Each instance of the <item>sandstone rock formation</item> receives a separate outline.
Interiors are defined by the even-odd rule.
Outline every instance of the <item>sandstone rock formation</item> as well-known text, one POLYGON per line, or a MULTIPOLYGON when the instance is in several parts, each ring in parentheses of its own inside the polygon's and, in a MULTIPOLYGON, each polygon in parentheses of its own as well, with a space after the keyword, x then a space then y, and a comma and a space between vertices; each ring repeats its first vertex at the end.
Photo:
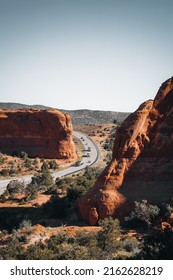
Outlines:
POLYGON ((134 204, 134 200, 140 200, 145 199, 152 203, 160 203, 168 199, 173 196, 173 77, 163 83, 158 92, 154 100, 150 100, 143 103, 135 112, 128 116, 116 133, 111 162, 109 164, 98 179, 92 189, 85 195, 79 199, 78 206, 82 217, 93 225, 100 219, 110 216, 121 218, 128 215, 134 204))
POLYGON ((72 125, 71 120, 69 115, 60 112, 56 110, 36 110, 30 109, 24 110, 0 110, 0 151, 4 153, 11 154, 15 152, 25 151, 31 157, 50 158, 65 159, 69 159, 76 158, 76 152, 72 137, 72 125))

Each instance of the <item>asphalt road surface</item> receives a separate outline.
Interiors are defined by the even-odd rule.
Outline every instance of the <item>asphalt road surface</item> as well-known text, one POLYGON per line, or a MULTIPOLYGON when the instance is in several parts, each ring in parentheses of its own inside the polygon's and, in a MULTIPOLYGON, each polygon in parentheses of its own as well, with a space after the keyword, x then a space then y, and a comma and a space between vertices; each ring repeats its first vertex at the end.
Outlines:
MULTIPOLYGON (((98 161, 99 157, 99 151, 97 146, 94 141, 93 141, 86 135, 80 132, 76 132, 76 131, 73 133, 75 137, 76 137, 81 141, 84 147, 84 154, 85 156, 78 162, 72 166, 68 168, 61 171, 56 171, 51 174, 55 180, 57 177, 61 178, 65 176, 77 173, 84 169, 88 166, 88 167, 92 165, 98 161)), ((26 176, 18 177, 14 177, 9 179, 1 180, 0 181, 0 194, 2 194, 8 184, 11 180, 17 180, 22 181, 26 184, 30 183, 33 175, 24 175, 26 176)))

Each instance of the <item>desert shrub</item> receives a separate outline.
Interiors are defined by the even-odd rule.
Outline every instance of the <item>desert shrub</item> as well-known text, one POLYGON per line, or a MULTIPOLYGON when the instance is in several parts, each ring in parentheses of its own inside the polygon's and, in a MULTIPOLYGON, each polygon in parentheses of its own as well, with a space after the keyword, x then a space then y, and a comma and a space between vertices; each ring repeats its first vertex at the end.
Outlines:
POLYGON ((63 234, 58 234, 54 236, 53 236, 47 241, 48 247, 48 249, 53 251, 54 253, 54 259, 65 260, 72 260, 79 259, 81 260, 85 259, 89 259, 88 250, 86 244, 79 244, 77 241, 77 239, 69 235, 65 234, 61 233, 63 234))
POLYGON ((3 203, 6 201, 7 197, 4 193, 0 195, 0 202, 3 203))
POLYGON ((21 221, 19 225, 19 229, 31 229, 32 226, 32 222, 29 220, 25 220, 21 221))
POLYGON ((90 167, 86 167, 85 171, 83 176, 87 178, 89 180, 93 180, 97 179, 97 178, 100 174, 102 170, 98 168, 90 167))
POLYGON ((26 152, 22 151, 20 153, 20 157, 25 160, 28 159, 28 154, 26 152))
POLYGON ((63 242, 67 242, 68 240, 68 235, 67 235, 63 233, 59 233, 61 234, 54 235, 50 237, 51 238, 47 240, 47 243, 48 249, 52 250, 58 246, 59 245, 63 243, 63 242))
POLYGON ((33 176, 31 181, 31 185, 32 184, 39 186, 38 189, 41 189, 41 186, 49 186, 54 185, 54 181, 53 178, 49 172, 50 171, 44 171, 42 174, 33 176))
POLYGON ((3 168, 0 173, 2 176, 9 176, 10 172, 10 169, 4 168, 3 168))
POLYGON ((0 165, 1 165, 5 162, 5 158, 4 158, 3 154, 0 153, 0 165))
POLYGON ((142 200, 141 202, 135 201, 135 207, 133 211, 131 212, 129 216, 125 218, 125 221, 132 225, 136 226, 140 225, 144 225, 148 227, 149 227, 154 219, 155 218, 158 216, 160 210, 159 209, 156 205, 152 205, 147 202, 146 200, 142 200))
POLYGON ((0 195, 0 202, 4 203, 9 197, 9 193, 7 189, 3 190, 5 191, 0 195))
POLYGON ((19 173, 19 171, 17 169, 13 168, 11 168, 9 172, 10 177, 11 176, 14 175, 18 175, 19 173))
POLYGON ((105 143, 104 145, 104 149, 108 151, 110 151, 111 148, 109 143, 105 143))
POLYGON ((33 163, 36 168, 38 169, 39 167, 39 161, 36 159, 34 159, 33 163))
POLYGON ((8 184, 6 190, 7 188, 7 190, 10 195, 13 194, 22 193, 24 191, 25 187, 25 186, 24 182, 23 182, 16 180, 11 180, 8 184))
POLYGON ((7 246, 1 246, 0 249, 0 259, 3 260, 17 260, 17 259, 21 260, 23 259, 24 249, 21 243, 18 239, 19 238, 11 238, 13 239, 9 240, 7 246))
POLYGON ((165 230, 161 232, 161 230, 159 229, 155 229, 152 231, 147 235, 144 237, 143 246, 142 250, 139 253, 137 257, 139 259, 144 259, 151 260, 149 259, 156 260, 172 260, 173 258, 173 233, 171 229, 167 228, 165 228, 165 230))
POLYGON ((173 198, 170 199, 170 200, 165 203, 163 203, 160 207, 160 215, 166 219, 167 219, 168 216, 172 213, 173 213, 173 198))
POLYGON ((86 247, 84 246, 80 246, 76 244, 72 244, 66 243, 65 242, 58 246, 57 246, 56 250, 55 259, 62 260, 79 260, 77 259, 83 260, 87 260, 89 258, 88 253, 88 251, 86 247))
POLYGON ((41 167, 41 170, 44 174, 44 172, 48 172, 49 168, 49 167, 48 163, 44 161, 41 167))
POLYGON ((139 253, 141 251, 142 245, 136 238, 132 237, 125 237, 127 238, 123 239, 123 247, 125 251, 130 253, 131 254, 131 258, 135 258, 139 253))
POLYGON ((55 182, 56 186, 63 191, 64 195, 67 195, 69 200, 71 200, 70 199, 74 201, 82 195, 91 188, 99 174, 100 174, 100 170, 95 168, 86 168, 84 174, 73 177, 57 178, 55 182))
POLYGON ((9 161, 9 163, 8 164, 12 166, 14 166, 16 161, 9 161))
POLYGON ((39 190, 38 189, 38 185, 33 183, 31 183, 27 185, 25 191, 25 201, 29 201, 37 198, 37 194, 39 190))
POLYGON ((77 200, 79 198, 84 194, 85 194, 87 189, 86 188, 85 186, 79 185, 73 185, 72 187, 68 187, 67 190, 67 197, 69 201, 73 202, 77 200))
POLYGON ((25 166, 27 169, 31 168, 31 160, 28 158, 26 158, 25 161, 25 166))
POLYGON ((97 223, 102 227, 102 230, 98 232, 98 243, 100 248, 106 252, 111 252, 112 250, 115 251, 118 245, 119 248, 119 243, 117 243, 116 236, 120 234, 119 229, 120 231, 120 225, 119 220, 115 219, 115 220, 111 217, 107 218, 103 219, 105 220, 101 220, 97 223))
POLYGON ((40 242, 41 243, 39 243, 32 245, 28 246, 27 251, 26 249, 24 253, 23 254, 23 259, 26 260, 49 260, 54 259, 54 257, 53 252, 46 247, 40 242))
POLYGON ((53 160, 49 162, 49 168, 54 170, 58 169, 58 165, 55 160, 53 160))

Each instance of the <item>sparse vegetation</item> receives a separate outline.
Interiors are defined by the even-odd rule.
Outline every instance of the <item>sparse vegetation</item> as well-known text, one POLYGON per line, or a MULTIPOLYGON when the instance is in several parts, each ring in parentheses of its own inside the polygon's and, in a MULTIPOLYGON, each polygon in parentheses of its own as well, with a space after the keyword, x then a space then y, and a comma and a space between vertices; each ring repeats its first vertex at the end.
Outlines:
MULTIPOLYGON (((14 231, 12 235, 9 236, 9 240, 4 249, 1 244, 2 250, 0 250, 0 259, 46 259, 69 260, 74 260, 78 259, 82 260, 93 259, 121 259, 123 254, 127 259, 132 258, 136 255, 136 252, 140 251, 140 244, 135 238, 129 237, 127 239, 126 234, 124 234, 119 227, 119 221, 111 219, 107 219, 101 223, 103 227, 99 229, 95 232, 87 233, 83 231, 78 231, 75 236, 70 235, 60 231, 59 234, 53 235, 48 239, 44 240, 44 245, 40 240, 35 244, 27 246, 22 246, 26 243, 26 239, 20 237, 23 236, 20 231, 14 231), (8 246, 12 246, 11 240, 13 240, 13 250, 8 246)), ((27 240, 29 237, 27 232, 28 228, 28 223, 27 220, 21 228, 26 231, 27 235, 27 240)), ((32 234, 30 231, 30 238, 32 238, 32 234)))
POLYGON ((148 227, 149 227, 154 219, 155 218, 158 216, 160 210, 159 209, 156 205, 152 205, 147 202, 146 200, 142 200, 141 202, 135 201, 135 207, 134 209, 129 216, 130 217, 126 217, 126 222, 130 222, 131 226, 132 224, 135 226, 144 225, 148 227))
MULTIPOLYGON (((173 232, 169 223, 162 229, 160 220, 168 221, 167 219, 173 211, 173 202, 171 201, 159 207, 151 204, 144 200, 135 202, 135 208, 126 219, 125 223, 121 223, 117 220, 112 218, 107 218, 99 222, 97 227, 88 232, 80 230, 72 234, 68 233, 67 226, 71 225, 76 226, 86 225, 86 223, 79 218, 76 208, 76 202, 78 198, 87 192, 97 179, 101 170, 97 168, 88 168, 82 173, 78 175, 59 179, 54 182, 50 172, 59 168, 56 160, 30 159, 25 151, 15 155, 19 158, 6 158, 6 156, 0 153, 1 176, 11 176, 34 170, 35 174, 32 179, 31 183, 26 186, 22 183, 16 180, 12 180, 5 191, 0 197, 0 202, 19 205, 6 210, 2 208, 0 212, 0 259, 59 259, 79 259, 83 260, 88 259, 111 259, 115 260, 128 259, 172 259, 173 255, 173 232), (51 198, 40 206, 39 201, 40 195, 44 195, 51 198), (42 233, 34 232, 34 227, 36 224, 43 225, 42 233), (53 233, 56 227, 59 233, 53 233)), ((104 152, 104 158, 105 162, 110 161, 116 127, 120 123, 115 119, 111 121, 115 124, 108 127, 98 125, 97 128, 93 125, 88 123, 86 118, 87 128, 91 136, 97 138, 101 148, 104 152)), ((172 166, 170 166, 169 172, 172 172, 172 166)))
POLYGON ((83 223, 78 216, 76 210, 76 200, 89 189, 100 173, 100 170, 93 168, 87 168, 84 173, 77 176, 62 178, 52 182, 49 172, 44 172, 38 176, 34 176, 31 183, 25 188, 21 182, 11 181, 7 189, 3 195, 8 198, 12 195, 16 195, 24 190, 26 202, 35 198, 40 190, 48 193, 52 193, 51 199, 40 208, 36 208, 38 212, 25 212, 15 217, 14 213, 12 218, 9 214, 1 215, 1 226, 6 224, 6 228, 10 229, 10 233, 1 231, 0 242, 0 259, 65 259, 69 260, 78 259, 82 260, 87 259, 110 259, 114 260, 129 259, 171 259, 173 250, 172 246, 173 238, 173 234, 170 228, 165 228, 163 232, 157 225, 158 214, 161 212, 163 217, 167 212, 171 213, 172 209, 172 202, 163 205, 160 212, 157 206, 149 204, 147 201, 136 201, 134 209, 126 220, 126 223, 121 226, 118 220, 111 218, 107 218, 99 222, 97 230, 89 232, 79 231, 72 235, 65 232, 66 225, 80 225, 83 223), (37 234, 33 229, 33 224, 38 223, 45 225, 49 220, 54 221, 60 232, 44 239, 40 236, 35 244, 31 242, 37 234), (133 236, 130 233, 129 227, 135 229, 133 236), (14 228, 7 228, 8 223, 14 228))
MULTIPOLYGON (((13 156, 7 156, 0 153, 0 167, 1 165, 0 173, 0 177, 10 177, 19 176, 27 174, 38 174, 39 172, 46 171, 52 171, 52 172, 58 169, 59 169, 59 165, 56 160, 47 160, 36 158, 29 158, 27 153, 23 151, 21 152, 15 152, 14 151, 13 156)), ((68 161, 67 163, 64 164, 68 164, 68 161)))

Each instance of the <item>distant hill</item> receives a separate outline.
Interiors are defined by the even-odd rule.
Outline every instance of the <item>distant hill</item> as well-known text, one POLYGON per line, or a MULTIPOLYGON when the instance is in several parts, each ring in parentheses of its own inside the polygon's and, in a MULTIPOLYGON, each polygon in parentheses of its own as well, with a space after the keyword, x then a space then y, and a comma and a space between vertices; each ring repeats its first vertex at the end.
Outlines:
POLYGON ((17 103, 7 102, 8 103, 2 102, 0 102, 0 109, 22 109, 27 108, 27 109, 31 108, 41 110, 46 110, 52 108, 50 107, 49 107, 41 105, 29 105, 17 103))
MULTIPOLYGON (((114 121, 115 119, 118 123, 122 123, 122 121, 130 114, 126 112, 102 111, 100 110, 89 110, 85 109, 77 110, 68 110, 56 108, 59 110, 64 113, 68 113, 71 116, 74 127, 75 125, 86 124, 93 124, 106 123, 110 123, 114 121)), ((49 107, 41 105, 29 105, 17 103, 13 103, 9 102, 9 103, 0 102, 0 109, 20 109, 27 108, 27 109, 31 108, 35 109, 42 110, 50 109, 52 107, 49 107)))

